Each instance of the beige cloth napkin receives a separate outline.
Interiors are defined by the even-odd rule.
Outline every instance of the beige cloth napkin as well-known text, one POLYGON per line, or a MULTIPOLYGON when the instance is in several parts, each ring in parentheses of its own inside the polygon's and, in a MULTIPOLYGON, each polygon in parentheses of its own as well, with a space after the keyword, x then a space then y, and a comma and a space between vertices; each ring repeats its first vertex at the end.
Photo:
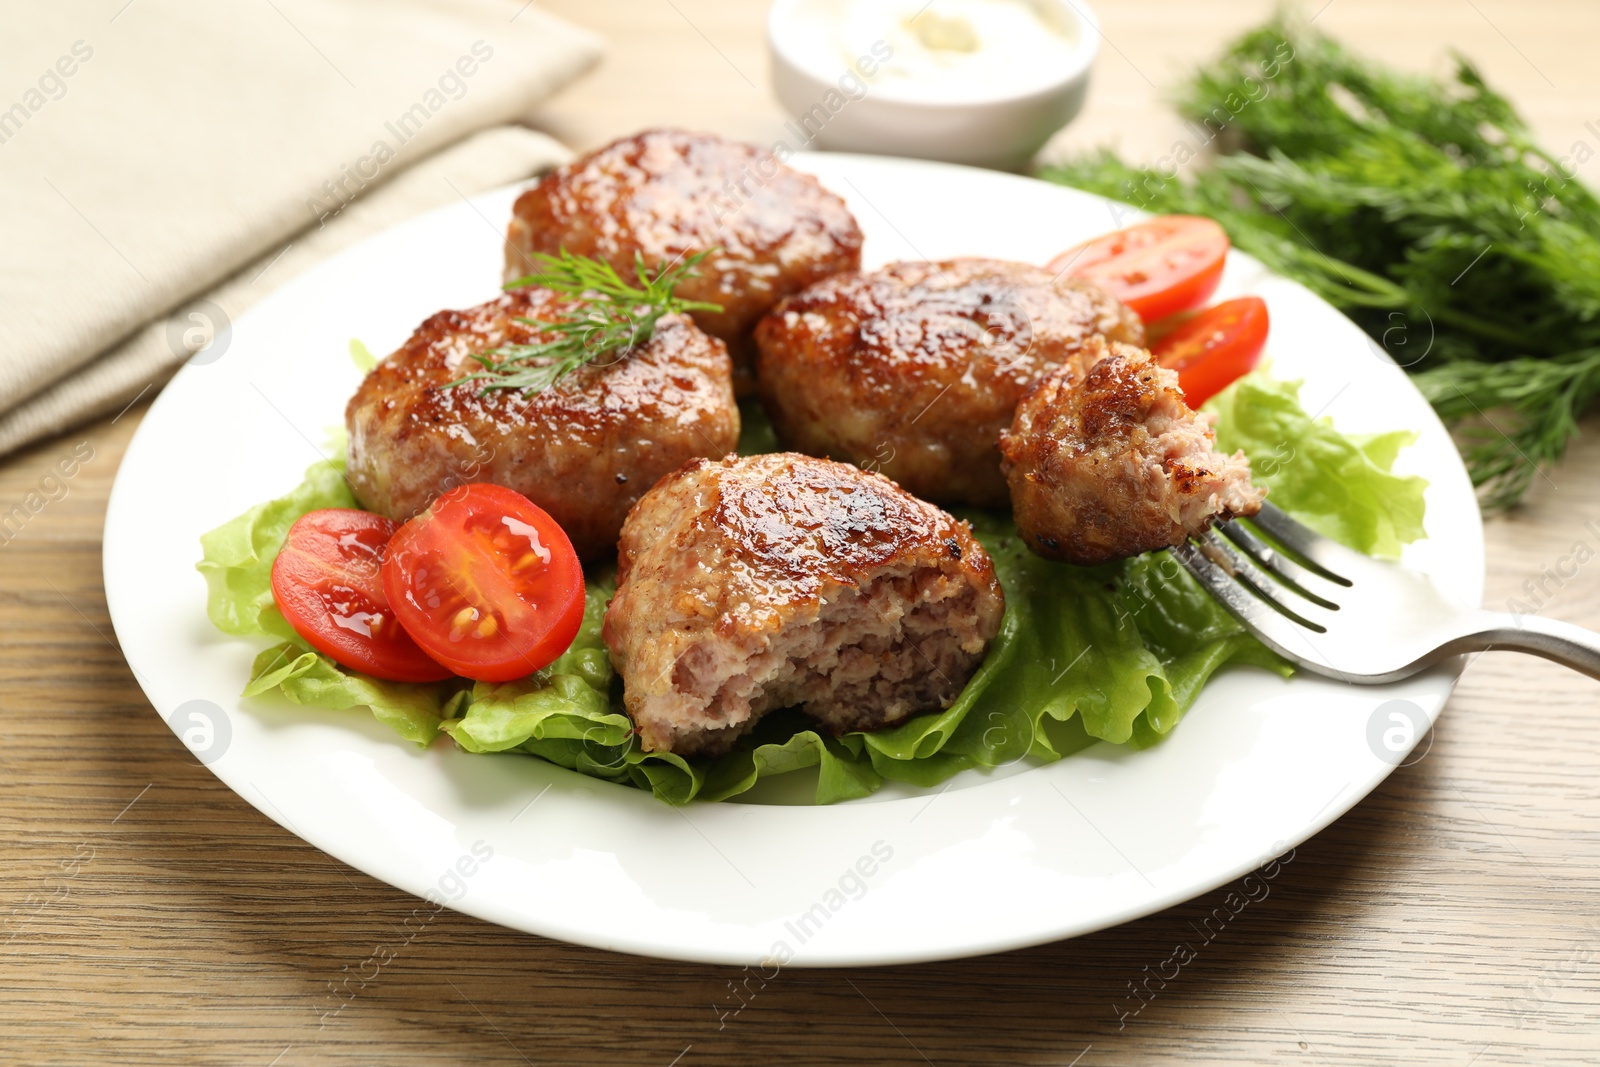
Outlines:
POLYGON ((212 316, 168 318, 204 296, 230 317, 331 251, 406 215, 528 174, 565 158, 560 145, 526 130, 496 129, 439 153, 470 133, 513 121, 599 58, 592 36, 508 0, 267 0, 223 4, 204 0, 109 0, 99 3, 54 1, 14 11, 0 40, 0 67, 9 75, 0 91, 0 300, 8 342, 0 353, 0 453, 117 407, 179 365, 212 316))
POLYGON ((570 151, 547 136, 521 127, 499 127, 479 133, 407 169, 391 182, 356 200, 333 221, 295 236, 287 245, 258 259, 201 296, 184 302, 175 312, 145 325, 107 352, 0 415, 0 455, 88 420, 116 412, 154 392, 189 358, 206 363, 225 354, 232 320, 303 270, 356 241, 423 211, 539 173, 571 157, 570 151))

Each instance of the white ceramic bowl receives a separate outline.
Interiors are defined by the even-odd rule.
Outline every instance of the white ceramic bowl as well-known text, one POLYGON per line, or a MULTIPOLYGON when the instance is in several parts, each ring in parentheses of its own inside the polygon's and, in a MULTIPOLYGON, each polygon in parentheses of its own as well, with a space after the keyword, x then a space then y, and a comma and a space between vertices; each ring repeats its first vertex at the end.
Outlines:
POLYGON ((1019 169, 1082 109, 1100 39, 1095 15, 1082 0, 1046 0, 1075 31, 1075 44, 1065 63, 1044 82, 1025 91, 974 91, 970 94, 924 91, 916 85, 866 85, 842 58, 830 67, 818 55, 827 51, 806 40, 808 27, 800 9, 828 0, 775 0, 768 14, 767 33, 775 94, 792 117, 785 140, 792 150, 819 148, 913 157, 1005 169, 1019 169))

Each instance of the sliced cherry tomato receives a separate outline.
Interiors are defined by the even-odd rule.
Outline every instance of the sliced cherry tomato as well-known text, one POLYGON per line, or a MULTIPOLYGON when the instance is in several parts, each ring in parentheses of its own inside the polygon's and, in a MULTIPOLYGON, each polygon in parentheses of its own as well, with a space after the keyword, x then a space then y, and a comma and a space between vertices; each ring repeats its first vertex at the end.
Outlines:
POLYGON ((382 679, 409 682, 439 681, 453 673, 424 653, 397 620, 386 597, 379 570, 383 553, 398 525, 388 518, 355 509, 323 509, 304 514, 292 525, 271 569, 271 585, 276 606, 290 624, 310 645, 342 665, 382 679))
POLYGON ((468 484, 442 495, 426 511, 403 525, 391 541, 382 566, 383 585, 401 623, 426 652, 461 675, 481 681, 505 682, 531 674, 555 660, 573 642, 583 618, 585 585, 581 566, 565 532, 552 518, 521 494, 493 484, 468 484))
POLYGON ((1091 240, 1063 253, 1049 264, 1049 270, 1091 280, 1135 311, 1148 323, 1201 305, 1216 291, 1230 245, 1226 232, 1213 220, 1200 217, 1175 215, 1162 217, 1091 240))
POLYGON ((1269 331, 1269 318, 1266 303, 1258 297, 1243 297, 1219 304, 1180 324, 1150 349, 1160 364, 1178 372, 1180 384, 1190 407, 1197 408, 1212 396, 1254 368, 1261 356, 1269 331))

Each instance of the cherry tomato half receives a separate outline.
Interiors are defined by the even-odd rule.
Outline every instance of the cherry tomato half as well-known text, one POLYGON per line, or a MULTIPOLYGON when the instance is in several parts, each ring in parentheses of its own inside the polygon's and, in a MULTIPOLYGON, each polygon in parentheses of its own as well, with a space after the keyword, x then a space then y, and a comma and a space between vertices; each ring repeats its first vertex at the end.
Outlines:
POLYGON ((568 648, 582 623, 585 587, 582 570, 567 535, 553 519, 524 496, 493 484, 470 484, 453 489, 436 500, 426 511, 404 524, 391 541, 382 566, 383 585, 401 623, 427 653, 461 675, 481 681, 502 682, 526 676, 549 664, 568 648))
POLYGON ((1052 271, 1090 280, 1134 310, 1148 323, 1201 305, 1216 291, 1230 245, 1226 232, 1213 219, 1174 215, 1161 217, 1091 240, 1057 256, 1047 267, 1052 271))
POLYGON ((1151 351, 1161 365, 1176 370, 1189 407, 1195 408, 1255 367, 1259 360, 1269 333, 1269 318, 1266 303, 1257 297, 1244 297, 1219 304, 1180 324, 1154 345, 1151 351))
POLYGON ((383 679, 408 682, 438 681, 451 676, 451 671, 425 654, 399 623, 389 605, 380 576, 381 558, 398 525, 386 517, 353 509, 322 509, 302 515, 291 527, 271 569, 271 585, 276 606, 297 633, 313 647, 344 666, 383 679))

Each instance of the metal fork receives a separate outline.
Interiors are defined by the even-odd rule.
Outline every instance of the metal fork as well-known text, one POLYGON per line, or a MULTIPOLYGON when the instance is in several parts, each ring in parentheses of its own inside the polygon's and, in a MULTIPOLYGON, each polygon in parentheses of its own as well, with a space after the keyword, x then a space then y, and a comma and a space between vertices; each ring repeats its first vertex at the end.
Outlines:
POLYGON ((1269 502, 1247 525, 1235 519, 1171 550, 1190 574, 1256 637, 1280 655, 1313 672, 1352 683, 1377 684, 1405 678, 1452 656, 1495 648, 1532 653, 1600 679, 1600 634, 1561 621, 1464 607, 1443 596, 1428 578, 1397 565, 1369 558, 1309 529, 1269 502))

